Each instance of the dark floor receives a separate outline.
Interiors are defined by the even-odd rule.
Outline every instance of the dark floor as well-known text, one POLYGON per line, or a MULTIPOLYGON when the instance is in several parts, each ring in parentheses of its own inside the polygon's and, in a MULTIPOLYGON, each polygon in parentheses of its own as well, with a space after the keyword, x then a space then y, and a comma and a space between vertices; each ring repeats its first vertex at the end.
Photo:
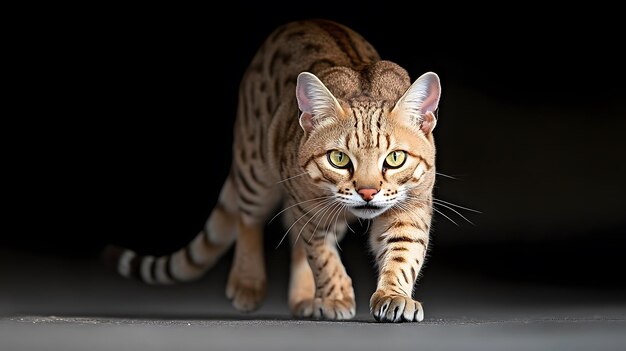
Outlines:
POLYGON ((3 350, 198 350, 413 350, 421 349, 428 350, 623 350, 626 340, 626 320, 540 319, 526 319, 513 321, 467 322, 454 320, 428 320, 422 324, 385 325, 368 321, 348 322, 324 322, 271 319, 264 318, 245 320, 213 319, 142 319, 51 317, 18 317, 0 321, 2 340, 0 344, 3 350))
MULTIPOLYGON (((245 316, 234 311, 223 294, 229 264, 225 260, 199 282, 169 287, 148 286, 122 279, 108 271, 95 259, 65 258, 12 251, 0 252, 0 275, 2 286, 0 296, 0 350, 175 350, 241 350, 379 350, 383 349, 466 350, 619 350, 626 345, 626 305, 622 289, 566 288, 548 284, 503 283, 474 274, 461 275, 452 268, 435 264, 427 269, 417 291, 417 297, 424 302, 425 321, 421 323, 395 325, 375 323, 369 315, 367 303, 373 288, 373 281, 365 271, 352 270, 357 295, 358 313, 354 322, 303 321, 291 319, 286 304, 287 267, 284 263, 269 258, 268 267, 271 290, 264 306, 256 313, 245 316)), ((282 250, 277 256, 285 258, 282 250)))

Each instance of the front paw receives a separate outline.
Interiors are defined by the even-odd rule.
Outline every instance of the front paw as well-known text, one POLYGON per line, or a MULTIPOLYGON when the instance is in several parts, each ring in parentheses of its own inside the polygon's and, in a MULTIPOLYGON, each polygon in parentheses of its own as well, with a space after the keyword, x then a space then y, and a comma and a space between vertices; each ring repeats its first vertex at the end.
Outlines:
POLYGON ((344 320, 351 319, 355 316, 356 310, 356 304, 353 298, 336 299, 330 298, 314 298, 303 300, 293 306, 292 311, 295 316, 302 317, 311 317, 315 319, 344 320))
POLYGON ((382 322, 411 322, 415 321, 419 322, 423 320, 424 316, 423 308, 420 303, 407 296, 403 296, 395 294, 387 294, 379 289, 372 296, 370 302, 370 309, 371 313, 376 320, 382 322))

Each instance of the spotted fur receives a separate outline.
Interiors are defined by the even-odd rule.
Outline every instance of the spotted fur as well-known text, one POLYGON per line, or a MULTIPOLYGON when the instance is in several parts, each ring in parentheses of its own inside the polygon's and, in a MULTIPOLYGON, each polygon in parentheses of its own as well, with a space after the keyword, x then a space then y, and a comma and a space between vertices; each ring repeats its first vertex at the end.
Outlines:
POLYGON ((356 309, 352 282, 340 260, 336 246, 347 230, 349 222, 359 218, 371 221, 370 241, 379 269, 377 288, 370 301, 372 315, 379 321, 420 321, 424 317, 421 305, 411 297, 427 251, 432 212, 432 190, 435 177, 435 147, 432 133, 440 93, 439 78, 433 73, 424 74, 412 85, 406 71, 394 63, 381 60, 373 47, 354 31, 330 21, 316 20, 291 23, 279 28, 269 36, 254 58, 241 83, 234 135, 233 158, 230 174, 224 185, 217 205, 211 214, 204 229, 187 245, 173 254, 160 257, 138 255, 127 249, 109 249, 120 275, 136 277, 150 284, 165 284, 196 279, 213 266, 219 257, 236 241, 235 253, 226 293, 238 310, 251 311, 259 307, 265 295, 266 283, 262 228, 278 204, 283 203, 282 215, 293 246, 289 305, 295 316, 331 319, 348 319, 354 317, 356 309), (350 159, 351 168, 336 168, 330 161, 328 153, 336 149, 350 159), (406 152, 406 159, 400 168, 389 167, 384 158, 392 151, 406 152))

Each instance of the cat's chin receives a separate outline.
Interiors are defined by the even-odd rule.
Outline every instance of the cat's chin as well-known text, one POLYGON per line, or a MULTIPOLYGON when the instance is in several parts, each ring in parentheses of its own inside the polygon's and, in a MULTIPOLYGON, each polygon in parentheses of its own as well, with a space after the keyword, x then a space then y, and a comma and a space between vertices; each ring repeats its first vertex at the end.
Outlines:
POLYGON ((387 208, 385 207, 362 206, 361 206, 359 207, 354 207, 350 208, 350 212, 356 216, 363 219, 372 219, 378 216, 384 212, 385 212, 387 208))

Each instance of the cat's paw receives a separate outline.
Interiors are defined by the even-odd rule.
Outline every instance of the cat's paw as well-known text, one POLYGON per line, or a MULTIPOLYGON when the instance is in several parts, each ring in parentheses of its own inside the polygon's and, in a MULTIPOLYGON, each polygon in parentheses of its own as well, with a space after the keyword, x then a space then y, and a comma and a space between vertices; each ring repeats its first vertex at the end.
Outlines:
POLYGON ((370 302, 370 309, 371 313, 376 320, 382 322, 419 322, 423 320, 424 316, 424 312, 420 303, 407 296, 403 296, 395 294, 387 294, 379 290, 372 295, 370 302))
POLYGON ((356 304, 353 298, 336 299, 330 298, 314 298, 312 299, 306 299, 296 304, 292 308, 292 313, 298 317, 308 317, 316 319, 343 320, 352 319, 356 313, 356 304))
POLYGON ((242 312, 251 312, 259 308, 266 295, 266 284, 265 280, 244 278, 238 277, 235 273, 230 275, 227 285, 226 294, 227 298, 231 299, 234 308, 242 312))

